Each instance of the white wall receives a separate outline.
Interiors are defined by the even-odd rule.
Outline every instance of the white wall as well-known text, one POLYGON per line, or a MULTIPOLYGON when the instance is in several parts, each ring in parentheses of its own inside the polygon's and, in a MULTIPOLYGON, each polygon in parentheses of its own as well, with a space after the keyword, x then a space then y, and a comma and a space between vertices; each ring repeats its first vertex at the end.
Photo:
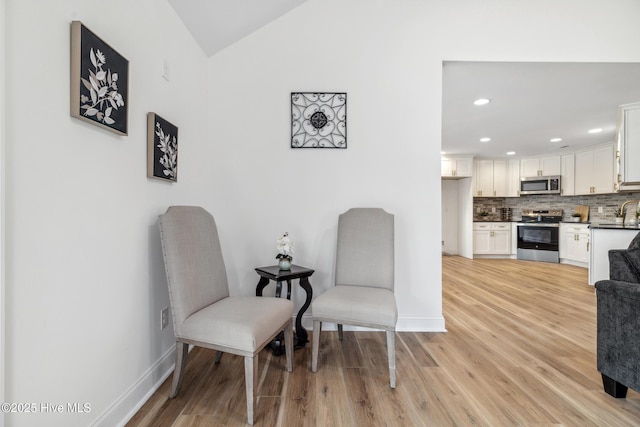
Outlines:
POLYGON ((200 156, 200 146, 206 145, 206 58, 166 1, 158 0, 96 2, 92 1, 60 0, 48 2, 33 0, 8 0, 6 6, 7 58, 6 110, 6 224, 6 401, 63 404, 65 414, 7 414, 8 426, 86 426, 97 421, 110 426, 124 418, 170 367, 172 362, 173 329, 160 330, 160 309, 169 304, 156 221, 158 216, 171 203, 200 203, 209 186, 199 173, 207 164, 200 156), (124 138, 69 116, 69 73, 70 21, 80 20, 130 61, 129 136, 124 138), (153 110, 179 127, 180 158, 179 183, 172 185, 146 179, 146 113, 153 110), (71 414, 65 411, 68 402, 90 403, 91 413, 71 414), (165 81, 161 75, 163 57, 171 62, 171 82, 165 81))
POLYGON ((316 295, 331 286, 332 280, 338 215, 351 207, 381 207, 395 215, 396 235, 396 292, 400 315, 397 327, 402 330, 444 330, 440 291, 440 156, 430 154, 439 144, 440 126, 421 126, 431 113, 439 124, 440 92, 431 92, 430 83, 441 81, 440 60, 420 54, 424 44, 411 13, 423 13, 416 2, 312 1, 302 5, 280 19, 211 58, 209 70, 210 92, 209 124, 213 140, 223 145, 212 144, 208 155, 215 162, 211 202, 215 207, 229 258, 235 263, 232 273, 246 293, 256 285, 252 266, 272 263, 275 252, 273 242, 282 231, 287 231, 298 246, 294 262, 317 269, 311 281, 316 295), (347 92, 347 150, 290 149, 290 93, 298 91, 347 92), (251 242, 231 238, 240 235, 251 236, 251 242))
POLYGON ((148 392, 166 364, 172 331, 157 332, 160 308, 168 302, 155 220, 168 204, 198 203, 215 213, 234 293, 252 294, 257 280, 252 267, 273 263, 276 237, 288 230, 297 244, 296 262, 318 269, 311 281, 317 293, 331 285, 337 214, 352 206, 381 206, 396 215, 397 249, 397 287, 401 329, 429 326, 442 329, 440 185, 441 73, 442 60, 550 61, 640 61, 640 28, 636 24, 640 6, 637 1, 563 0, 416 1, 412 0, 312 0, 206 61, 164 0, 95 2, 72 0, 7 0, 7 30, 6 159, 6 400, 20 402, 90 402, 93 412, 83 415, 64 414, 8 417, 9 426, 113 424, 139 395, 148 392), (131 61, 132 85, 129 137, 121 138, 68 116, 69 21, 80 19, 131 61), (290 91, 346 91, 348 95, 348 150, 290 150, 290 91), (156 111, 180 127, 180 182, 173 186, 149 181, 145 177, 146 112, 156 111), (170 58, 172 81, 166 84, 160 76, 162 56, 170 58))
MULTIPOLYGON (((5 386, 6 382, 5 375, 5 287, 5 212, 5 156, 4 152, 5 142, 5 123, 4 119, 5 103, 5 83, 5 0, 0 0, 0 402, 5 402, 5 386)), ((0 427, 5 427, 4 414, 0 413, 0 427)))
POLYGON ((469 259, 473 258, 473 182, 472 178, 465 178, 457 181, 458 211, 456 216, 458 232, 458 254, 469 259))
POLYGON ((459 242, 459 218, 458 220, 459 204, 458 180, 443 179, 441 182, 441 191, 442 197, 441 206, 442 228, 442 240, 444 243, 441 250, 451 255, 457 255, 459 252, 458 246, 459 242))
POLYGON ((468 258, 473 258, 472 219, 473 221, 473 201, 472 178, 464 178, 456 180, 442 180, 441 186, 442 190, 442 203, 441 208, 442 216, 442 238, 445 242, 443 247, 443 251, 449 254, 462 256, 468 258))

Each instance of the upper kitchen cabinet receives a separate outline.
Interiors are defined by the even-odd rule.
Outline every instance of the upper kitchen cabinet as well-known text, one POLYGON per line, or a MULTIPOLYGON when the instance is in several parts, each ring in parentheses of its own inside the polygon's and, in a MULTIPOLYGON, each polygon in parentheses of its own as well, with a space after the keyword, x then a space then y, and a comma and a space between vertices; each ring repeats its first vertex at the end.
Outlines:
POLYGON ((474 166, 473 185, 473 193, 474 197, 519 197, 519 159, 504 160, 498 159, 494 160, 484 159, 478 159, 473 162, 474 166))
POLYGON ((509 185, 509 175, 513 169, 506 160, 489 160, 483 159, 474 161, 474 197, 514 197, 518 194, 512 194, 515 190, 515 185, 509 185))
POLYGON ((619 110, 616 137, 617 141, 617 174, 616 178, 618 191, 640 190, 640 102, 637 103, 622 105, 619 110))
POLYGON ((561 156, 545 156, 547 157, 526 158, 520 159, 520 176, 523 177, 548 176, 555 175, 561 175, 561 156))
POLYGON ((575 195, 575 154, 572 154, 561 155, 561 195, 568 196, 575 195))
POLYGON ((601 194, 614 192, 614 148, 612 143, 591 149, 575 153, 575 195, 601 194))
POLYGON ((473 172, 473 158, 471 157, 460 158, 442 157, 441 160, 441 178, 458 178, 471 177, 473 172))
POLYGON ((519 159, 509 159, 507 163, 506 180, 506 197, 519 197, 520 187, 520 163, 519 159))

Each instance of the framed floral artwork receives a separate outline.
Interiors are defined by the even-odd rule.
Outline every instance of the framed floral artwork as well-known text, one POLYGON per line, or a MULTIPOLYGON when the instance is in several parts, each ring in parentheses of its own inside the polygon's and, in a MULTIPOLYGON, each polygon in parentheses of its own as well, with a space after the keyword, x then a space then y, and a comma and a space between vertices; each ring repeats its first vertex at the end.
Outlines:
POLYGON ((177 182, 178 142, 178 128, 155 113, 149 112, 147 118, 148 148, 148 153, 147 176, 151 178, 156 178, 168 181, 177 182))
POLYGON ((291 148, 334 148, 347 149, 347 137, 346 116, 347 98, 346 93, 298 92, 291 92, 291 148))
POLYGON ((127 135, 128 123, 128 92, 129 62, 115 50, 92 32, 79 21, 72 21, 71 26, 71 101, 70 105, 72 117, 103 127, 120 135, 127 135))

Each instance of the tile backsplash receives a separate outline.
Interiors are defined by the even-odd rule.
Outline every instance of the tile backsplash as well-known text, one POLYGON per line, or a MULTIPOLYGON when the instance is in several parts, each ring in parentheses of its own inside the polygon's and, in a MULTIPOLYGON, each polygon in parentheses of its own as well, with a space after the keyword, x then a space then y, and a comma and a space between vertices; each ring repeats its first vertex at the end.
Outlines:
MULTIPOLYGON (((621 206, 626 200, 640 200, 640 193, 635 192, 631 193, 620 193, 585 196, 532 195, 513 198, 473 198, 473 204, 474 220, 481 219, 477 210, 489 212, 488 220, 501 220, 501 208, 512 208, 512 220, 517 221, 521 218, 522 210, 563 210, 563 219, 568 220, 574 212, 576 206, 581 205, 589 206, 589 222, 613 222, 615 217, 613 210, 621 206), (599 207, 603 207, 603 213, 598 212, 599 207)), ((627 210, 628 215, 636 209, 636 205, 629 204, 627 210)))

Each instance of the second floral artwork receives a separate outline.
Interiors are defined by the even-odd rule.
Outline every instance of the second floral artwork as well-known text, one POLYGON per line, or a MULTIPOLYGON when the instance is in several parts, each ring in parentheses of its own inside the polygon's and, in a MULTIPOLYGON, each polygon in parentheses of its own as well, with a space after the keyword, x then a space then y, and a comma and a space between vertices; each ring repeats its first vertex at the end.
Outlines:
POLYGON ((148 177, 153 178, 176 182, 178 169, 178 127, 172 124, 155 113, 149 112, 147 120, 148 146, 148 158, 147 173, 148 177))

